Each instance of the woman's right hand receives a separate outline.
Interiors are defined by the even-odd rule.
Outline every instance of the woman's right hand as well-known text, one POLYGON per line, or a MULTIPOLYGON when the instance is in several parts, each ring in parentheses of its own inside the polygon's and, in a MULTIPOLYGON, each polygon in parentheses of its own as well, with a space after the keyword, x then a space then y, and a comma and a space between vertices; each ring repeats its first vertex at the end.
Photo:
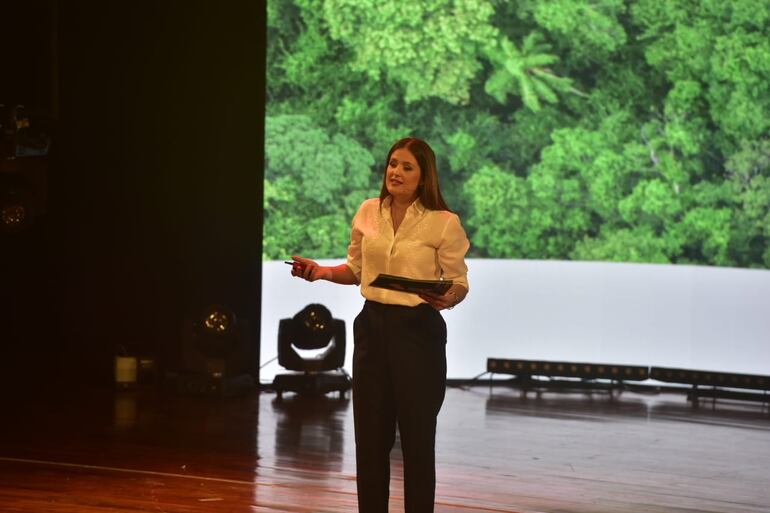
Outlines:
POLYGON ((321 279, 329 279, 327 275, 330 274, 330 269, 325 267, 319 266, 315 261, 295 255, 290 258, 296 263, 292 267, 291 274, 311 282, 321 279))

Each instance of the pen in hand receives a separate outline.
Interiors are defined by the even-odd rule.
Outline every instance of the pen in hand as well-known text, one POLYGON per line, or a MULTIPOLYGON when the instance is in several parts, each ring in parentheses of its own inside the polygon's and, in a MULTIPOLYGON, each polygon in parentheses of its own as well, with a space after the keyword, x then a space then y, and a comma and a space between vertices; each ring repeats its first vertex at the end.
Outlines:
POLYGON ((301 276, 305 270, 306 264, 300 263, 302 262, 292 261, 284 261, 285 264, 293 266, 292 267, 292 275, 295 276, 301 276))

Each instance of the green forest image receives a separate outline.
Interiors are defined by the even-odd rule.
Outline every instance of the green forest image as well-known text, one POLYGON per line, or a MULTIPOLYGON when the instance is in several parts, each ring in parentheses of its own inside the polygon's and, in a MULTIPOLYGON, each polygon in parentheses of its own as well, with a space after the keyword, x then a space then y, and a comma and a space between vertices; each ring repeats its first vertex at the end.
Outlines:
POLYGON ((770 269, 770 2, 762 0, 269 0, 263 259, 276 261, 297 254, 312 258, 345 258, 350 235, 350 221, 364 198, 378 196, 388 148, 398 139, 410 135, 425 139, 436 151, 443 195, 460 216, 471 240, 470 258, 545 259, 686 264, 770 269))

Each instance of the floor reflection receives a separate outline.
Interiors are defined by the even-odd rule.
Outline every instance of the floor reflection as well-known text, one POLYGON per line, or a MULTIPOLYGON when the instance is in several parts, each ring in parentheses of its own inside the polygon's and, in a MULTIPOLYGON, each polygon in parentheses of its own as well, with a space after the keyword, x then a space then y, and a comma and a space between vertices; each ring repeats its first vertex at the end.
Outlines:
POLYGON ((269 505, 270 511, 297 511, 291 506, 299 496, 310 511, 317 511, 311 507, 316 496, 323 495, 327 497, 326 511, 356 512, 354 440, 352 417, 352 405, 350 399, 331 396, 306 397, 289 393, 278 399, 269 393, 262 396, 260 433, 262 450, 257 471, 257 483, 253 491, 253 502, 263 505, 269 505))
POLYGON ((518 415, 558 419, 578 417, 582 420, 604 422, 614 416, 635 417, 646 417, 648 413, 648 406, 643 397, 626 395, 593 390, 555 391, 522 390, 505 387, 492 387, 486 402, 486 415, 502 414, 513 412, 518 415))
POLYGON ((597 390, 527 390, 503 386, 490 387, 486 403, 486 415, 504 415, 509 414, 556 419, 577 418, 588 421, 605 422, 620 418, 645 418, 649 420, 673 420, 687 422, 714 423, 739 427, 749 427, 754 424, 763 429, 767 429, 767 421, 770 416, 766 406, 758 402, 741 401, 725 399, 702 399, 694 403, 687 400, 686 389, 679 392, 651 390, 647 391, 597 390))
POLYGON ((335 472, 341 472, 345 451, 345 421, 351 400, 324 396, 314 397, 305 397, 297 395, 288 395, 281 399, 273 399, 271 404, 276 422, 275 437, 275 446, 276 462, 280 465, 306 465, 314 469, 335 472))
MULTIPOLYGON (((281 402, 268 392, 237 398, 179 396, 141 391, 87 393, 62 390, 35 397, 10 399, 3 414, 9 419, 0 425, 0 504, 24 503, 13 511, 38 512, 59 504, 57 511, 102 511, 107 503, 113 511, 183 511, 191 513, 321 512, 352 513, 356 512, 355 450, 351 401, 334 396, 310 398, 287 394, 281 402), (40 496, 50 501, 41 510, 40 496)), ((770 457, 770 417, 761 404, 718 399, 702 401, 694 408, 683 393, 626 391, 610 395, 604 391, 548 391, 521 393, 517 388, 485 387, 450 388, 437 423, 437 513, 480 511, 530 511, 582 513, 639 513, 640 503, 648 513, 691 513, 695 511, 765 513, 770 502, 767 462, 770 457)), ((396 447, 393 454, 392 511, 403 511, 400 461, 396 447)))

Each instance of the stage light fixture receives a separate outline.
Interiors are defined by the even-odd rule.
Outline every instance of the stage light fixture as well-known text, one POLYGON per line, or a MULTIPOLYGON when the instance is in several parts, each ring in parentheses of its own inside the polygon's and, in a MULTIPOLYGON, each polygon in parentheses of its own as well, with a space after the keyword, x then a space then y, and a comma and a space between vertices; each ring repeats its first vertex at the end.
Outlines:
POLYGON ((719 372, 678 368, 652 367, 649 378, 664 382, 684 384, 698 386, 704 386, 760 390, 765 391, 770 391, 770 376, 719 372))
POLYGON ((491 358, 487 359, 487 372, 491 374, 505 374, 514 375, 524 388, 535 385, 543 386, 572 386, 579 383, 559 381, 534 381, 533 377, 562 378, 580 378, 585 386, 596 387, 585 383, 592 380, 603 379, 615 382, 656 380, 662 382, 692 385, 692 389, 688 393, 688 399, 693 401, 699 397, 717 397, 764 402, 770 402, 770 376, 729 373, 688 369, 607 364, 491 358), (743 392, 730 389, 743 389, 748 391, 743 392), (697 387, 714 387, 707 389, 697 387))
POLYGON ((0 208, 0 219, 2 222, 4 229, 8 231, 17 231, 24 224, 27 219, 27 209, 23 204, 17 203, 10 203, 8 204, 3 204, 0 208))
POLYGON ((45 212, 47 184, 47 157, 51 141, 49 135, 50 127, 44 117, 30 114, 20 105, 9 107, 0 103, 0 233, 15 233, 28 229, 33 223, 34 219, 45 212))
POLYGON ((252 373, 255 369, 251 351, 249 322, 239 319, 231 308, 221 304, 213 304, 203 309, 197 319, 186 319, 183 324, 181 358, 166 374, 166 380, 174 385, 179 391, 202 394, 217 395, 232 395, 244 392, 254 387, 255 383, 252 373))
POLYGON ((332 391, 339 391, 341 398, 350 387, 350 379, 343 369, 346 345, 345 322, 334 318, 328 308, 320 304, 309 304, 291 318, 283 319, 279 322, 278 339, 278 364, 292 372, 277 375, 274 379, 273 386, 280 398, 284 390, 303 394, 320 394, 332 391), (313 357, 305 357, 301 353, 305 351, 318 351, 313 357))
POLYGON ((30 203, 31 189, 29 185, 21 175, 14 173, 2 173, 0 176, 0 230, 7 233, 14 233, 24 230, 32 221, 32 211, 30 203))
POLYGON ((488 358, 487 363, 487 371, 491 373, 498 373, 515 375, 527 379, 534 376, 551 377, 577 378, 590 380, 597 379, 606 379, 616 381, 643 381, 649 378, 649 367, 598 363, 591 363, 531 360, 488 358))
POLYGON ((755 401, 763 403, 770 403, 770 376, 719 372, 677 368, 651 367, 650 378, 661 382, 691 385, 686 397, 696 405, 698 398, 720 398, 755 401))
POLYGON ((201 327, 210 336, 219 337, 227 334, 232 330, 235 323, 235 315, 231 312, 219 306, 212 306, 205 311, 202 317, 201 327))

